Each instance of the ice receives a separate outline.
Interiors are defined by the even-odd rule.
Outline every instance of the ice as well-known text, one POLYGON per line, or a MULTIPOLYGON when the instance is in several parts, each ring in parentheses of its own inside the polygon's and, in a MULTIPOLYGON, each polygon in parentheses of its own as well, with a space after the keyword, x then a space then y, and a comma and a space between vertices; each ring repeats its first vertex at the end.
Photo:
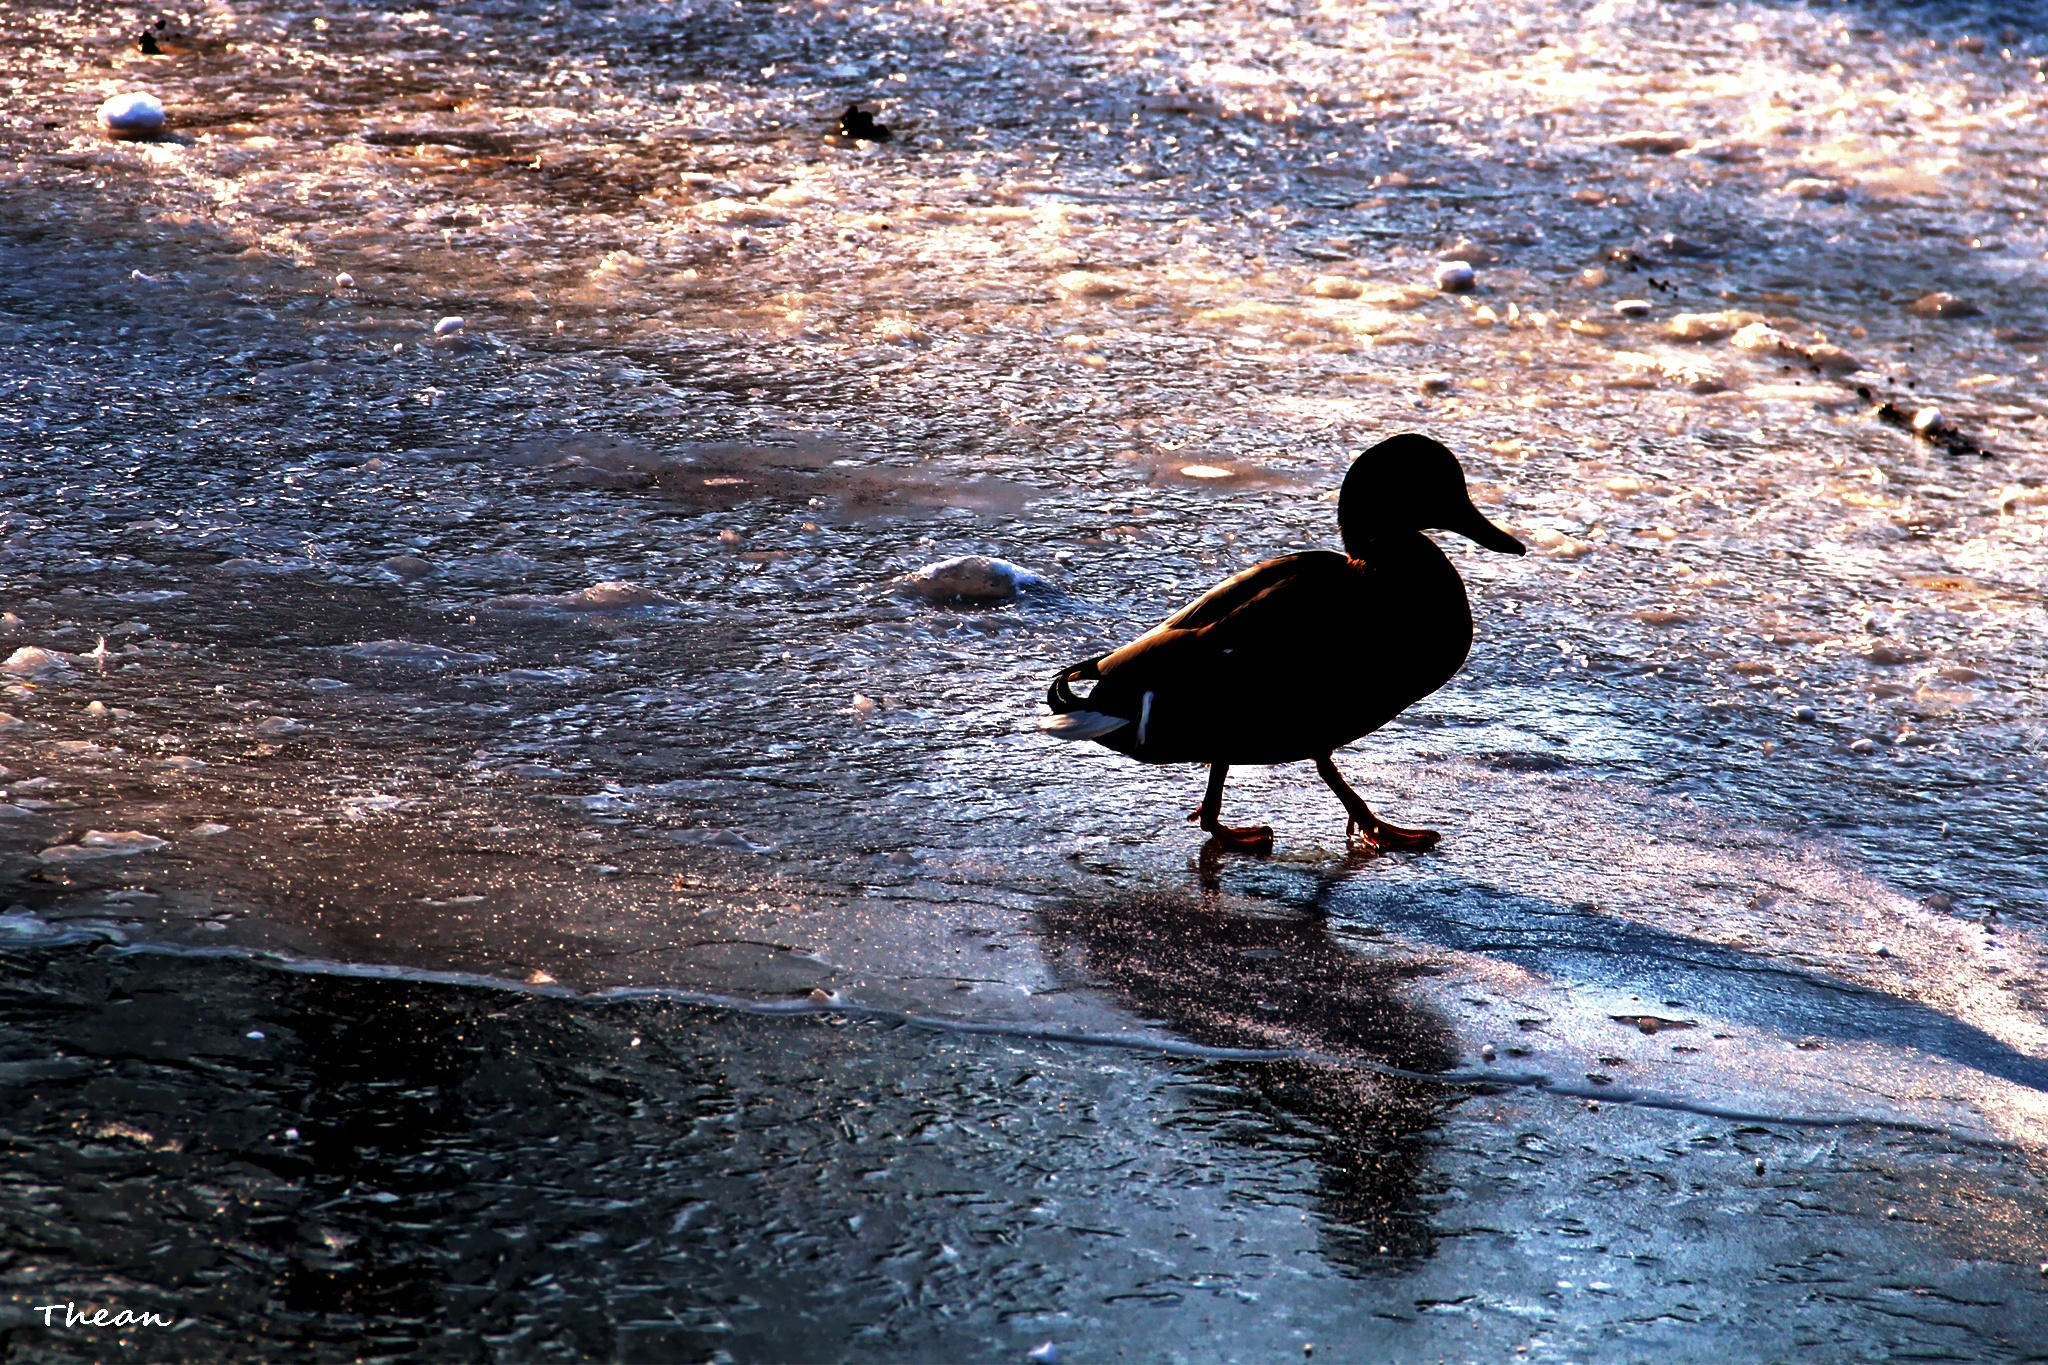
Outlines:
POLYGON ((575 612, 631 611, 644 608, 675 605, 677 598, 659 590, 626 581, 605 581, 572 593, 542 596, 518 595, 495 599, 488 605, 503 610, 556 609, 575 612))
POLYGON ((168 847, 168 841, 139 831, 110 831, 88 830, 76 843, 47 847, 38 855, 44 863, 63 865, 148 853, 168 847))
POLYGON ((438 670, 447 668, 468 667, 491 662, 497 657, 490 653, 468 652, 430 644, 398 639, 384 639, 365 642, 340 650, 344 657, 394 666, 438 670))
MULTIPOLYGON (((36 1234, 39 1293, 136 1274, 120 1246, 179 1246, 191 1187, 273 1179, 194 1236, 230 1238, 236 1209, 309 1208, 350 1187, 403 1190, 405 1237, 366 1212, 347 1269, 303 1266, 302 1333, 426 1350, 405 1304, 492 1300, 467 1234, 535 1244, 550 1294, 482 1331, 514 1355, 805 1358, 796 1322, 861 1352, 947 1359, 1130 1340, 1253 1360, 1374 1336, 1391 1359, 1569 1356, 1775 1358, 1795 1329, 1856 1358, 1999 1356, 2038 1290, 2042 737, 2047 530, 2039 26, 2005 39, 1956 6, 1642 5, 1022 7, 501 4, 353 10, 260 0, 195 12, 157 58, 80 8, 10 3, 9 181, 0 226, 6 640, 69 666, 6 676, 9 782, 7 903, 197 956, 114 1007, 105 981, 173 959, 89 961, 56 1045, 116 1054, 143 1095, 153 1038, 231 1057, 254 1018, 289 1064, 243 1073, 288 1095, 317 1176, 261 1157, 286 1118, 223 1121, 248 1170, 123 1176, 133 1228, 24 1188, 19 1204, 87 1222, 36 1234), (1305 769, 1233 769, 1229 817, 1277 827, 1273 859, 1213 857, 1183 820, 1202 778, 1044 739, 1029 723, 1052 669, 1121 645, 1217 581, 1273 555, 1338 546, 1329 498, 1358 450, 1412 428, 1454 448, 1481 507, 1538 551, 1512 563, 1439 538, 1470 590, 1477 639, 1458 677, 1339 759, 1378 811, 1446 831, 1433 855, 1364 861, 1305 769), (90 125, 100 100, 143 80, 173 106, 172 136, 112 143, 90 125), (159 856, 43 863, 84 829, 181 831, 159 856), (631 1027, 667 1070, 647 1086, 614 1073, 630 1003, 575 994, 680 991, 631 1027), (905 572, 969 554, 1009 560, 986 609, 905 572), (107 1022, 164 997, 195 1019, 216 988, 231 995, 205 1037, 107 1022), (434 1205, 440 1170, 497 1170, 480 1206, 434 1205), (1483 1071, 1485 1087, 1380 1076, 1389 1058, 1483 1071), (362 1025, 287 1035, 362 984, 362 1025), (1841 1295, 1805 1293, 1815 1245, 1848 1267, 1841 1295), (832 136, 856 94, 893 140, 832 136), (1257 1062, 1188 1052, 1278 1041, 1307 1051, 1257 1062), (653 1314, 611 1296, 625 1273, 651 1275, 653 1314), (660 1185, 706 1205, 674 1239, 660 1185), (1922 407, 1989 455, 1913 432, 1922 407), (241 950, 325 977, 244 976, 241 950), (421 1132, 422 1149, 328 1138, 421 1132), (526 991, 498 1021, 490 982, 526 991)), ((231 1254, 191 1353, 270 1359, 276 1309, 273 1228, 231 1254)), ((41 1092, 19 1142, 26 1181, 90 1095, 41 1092)), ((236 1115, 253 1091, 206 1091, 191 1111, 236 1115)))
POLYGON ((736 831, 725 829, 696 828, 669 831, 663 837, 673 844, 736 849, 748 852, 768 852, 771 846, 754 842, 736 831))

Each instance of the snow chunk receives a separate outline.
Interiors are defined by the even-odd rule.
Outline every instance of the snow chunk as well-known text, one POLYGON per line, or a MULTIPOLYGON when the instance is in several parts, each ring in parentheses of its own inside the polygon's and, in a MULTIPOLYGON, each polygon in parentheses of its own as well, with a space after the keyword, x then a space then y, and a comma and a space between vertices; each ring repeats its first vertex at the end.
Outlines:
POLYGON ((77 843, 46 848, 38 855, 41 862, 59 865, 148 853, 167 847, 169 841, 138 831, 109 831, 89 830, 77 843))
POLYGON ((1054 585, 1048 580, 1007 561, 980 555, 966 555, 926 565, 901 580, 906 588, 931 601, 999 602, 1013 600, 1024 592, 1052 590, 1054 585))
POLYGON ((1666 336, 1677 341, 1706 342, 1722 340, 1749 326, 1762 324, 1764 320, 1756 314, 1737 309, 1703 313, 1678 313, 1668 320, 1663 329, 1666 336))
POLYGON ((128 92, 111 97, 98 107, 97 116, 102 127, 110 134, 118 138, 147 138, 159 134, 165 126, 166 118, 163 105, 156 97, 142 92, 128 92))
POLYGON ((72 665, 65 655, 33 646, 25 646, 15 650, 0 666, 0 672, 19 678, 40 679, 64 675, 72 672, 72 665))

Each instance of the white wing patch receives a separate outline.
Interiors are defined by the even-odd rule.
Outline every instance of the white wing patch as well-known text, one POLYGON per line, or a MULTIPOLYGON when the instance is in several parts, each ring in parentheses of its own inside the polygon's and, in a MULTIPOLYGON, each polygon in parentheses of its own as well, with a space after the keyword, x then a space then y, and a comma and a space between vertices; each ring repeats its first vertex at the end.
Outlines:
POLYGON ((1040 730, 1054 738, 1065 741, 1082 741, 1096 739, 1122 728, 1130 723, 1127 719, 1089 711, 1079 710, 1059 715, 1040 717, 1037 723, 1040 730))
POLYGON ((1156 693, 1147 690, 1143 695, 1137 733, 1137 744, 1142 747, 1147 741, 1149 722, 1156 693))

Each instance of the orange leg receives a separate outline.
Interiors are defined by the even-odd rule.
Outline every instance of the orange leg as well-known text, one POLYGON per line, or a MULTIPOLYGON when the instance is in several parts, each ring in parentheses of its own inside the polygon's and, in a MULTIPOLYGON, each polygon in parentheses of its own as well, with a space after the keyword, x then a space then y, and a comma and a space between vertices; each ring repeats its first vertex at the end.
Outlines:
POLYGON ((1273 832, 1270 826, 1236 827, 1223 825, 1220 820, 1223 789, 1228 769, 1226 764, 1216 763, 1210 765, 1209 783, 1203 802, 1188 818, 1212 836, 1212 842, 1226 850, 1260 853, 1270 853, 1273 843, 1273 832))
POLYGON ((1434 847, 1441 840, 1438 831, 1393 826, 1378 819, 1363 800, 1348 786, 1329 754, 1316 759, 1317 771, 1347 810, 1347 840, 1354 837, 1374 851, 1403 850, 1424 851, 1434 847))

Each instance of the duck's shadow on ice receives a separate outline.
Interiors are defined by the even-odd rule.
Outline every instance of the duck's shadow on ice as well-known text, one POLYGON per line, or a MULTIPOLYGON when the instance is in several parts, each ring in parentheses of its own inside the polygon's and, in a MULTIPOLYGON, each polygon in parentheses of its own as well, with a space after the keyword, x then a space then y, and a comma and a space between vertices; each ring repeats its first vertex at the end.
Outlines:
POLYGON ((1373 880, 1349 865, 1313 876, 1261 865, 1229 879, 1235 891, 1330 917, 1337 925, 1383 933, 1390 939, 1501 959, 1552 982, 1598 986, 1639 995, 1651 1014, 1691 1012, 1801 1042, 1873 1044, 1930 1055, 2036 1091, 2048 1093, 2048 1059, 2027 1055, 1982 1029, 1917 1001, 1832 976, 1774 955, 1716 943, 1583 907, 1483 886, 1420 889, 1373 880))
MULTIPOLYGON (((1451 1023, 1402 989, 1417 968, 1364 960, 1332 938, 1323 915, 1264 911, 1259 906, 1182 892, 1150 891, 1072 899, 1041 912, 1048 958, 1064 980, 1103 991, 1125 1008, 1195 1042, 1215 1047, 1306 1050, 1419 1072, 1442 1072, 1457 1063, 1458 1045, 1451 1023)), ((1429 1136, 1451 1094, 1429 1084, 1335 1066, 1293 1061, 1211 1063, 1202 1066, 1184 1122, 1223 1141, 1313 1158, 1314 1196, 1326 1249, 1336 1263, 1357 1271, 1393 1270, 1432 1254, 1434 1238, 1427 1209, 1429 1136)))

